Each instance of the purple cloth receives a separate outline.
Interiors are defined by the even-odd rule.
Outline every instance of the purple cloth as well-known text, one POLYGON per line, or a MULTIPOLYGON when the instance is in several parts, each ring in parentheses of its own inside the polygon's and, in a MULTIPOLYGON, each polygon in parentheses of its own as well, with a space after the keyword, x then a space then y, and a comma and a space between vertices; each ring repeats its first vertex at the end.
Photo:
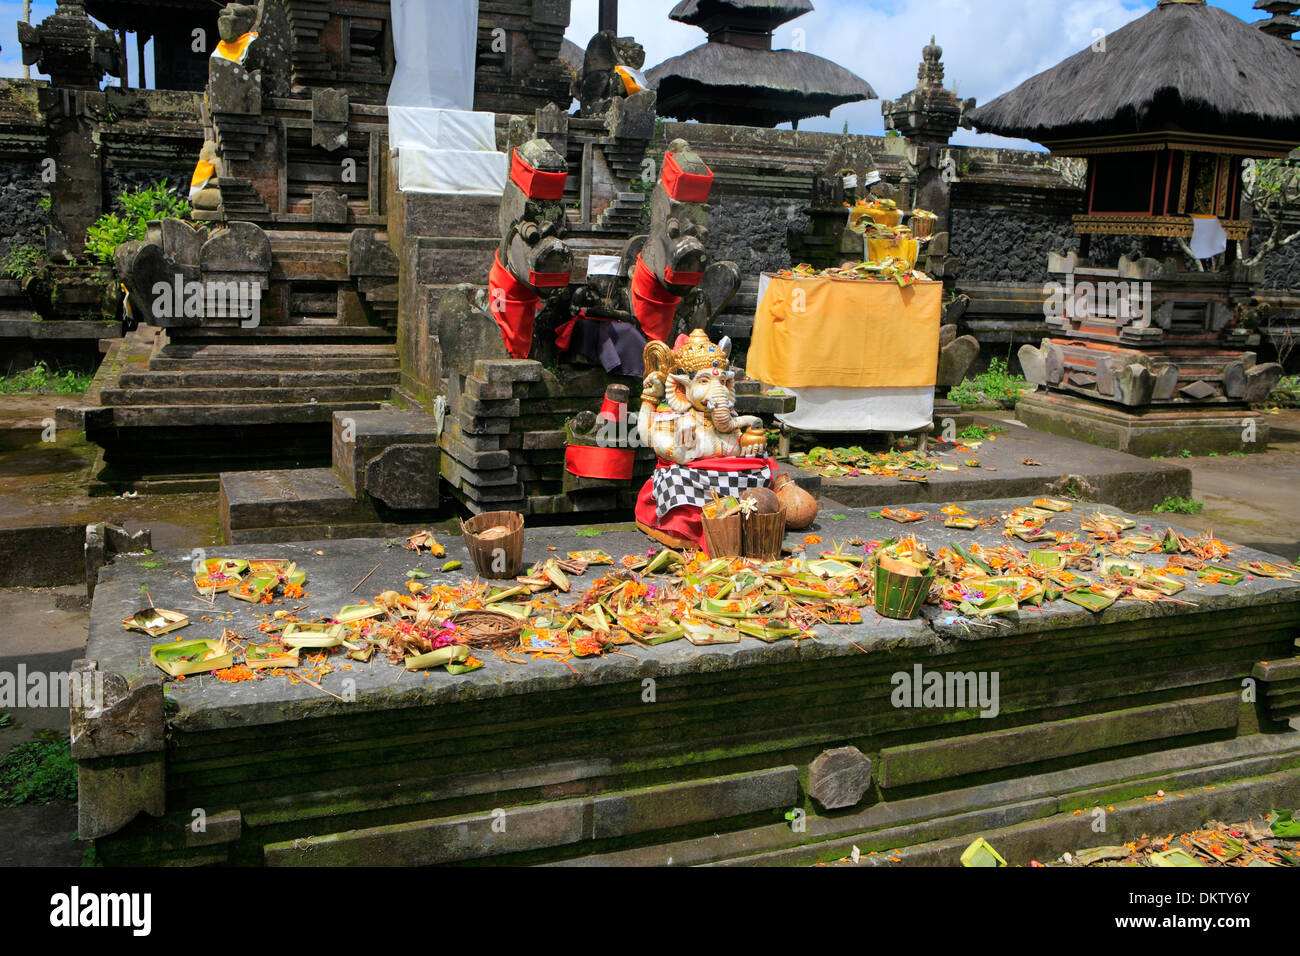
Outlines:
POLYGON ((643 355, 647 340, 639 328, 627 322, 584 318, 576 318, 569 347, 570 352, 580 354, 601 365, 607 374, 639 378, 644 377, 645 372, 643 355))

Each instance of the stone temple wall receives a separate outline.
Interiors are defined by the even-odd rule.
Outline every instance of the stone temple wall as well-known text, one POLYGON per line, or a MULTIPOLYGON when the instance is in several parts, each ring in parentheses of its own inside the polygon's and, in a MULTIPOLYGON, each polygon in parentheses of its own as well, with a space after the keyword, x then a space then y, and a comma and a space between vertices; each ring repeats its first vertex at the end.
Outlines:
POLYGON ((4 228, 0 234, 0 257, 14 246, 33 244, 43 246, 45 225, 49 222, 47 214, 40 204, 42 198, 47 195, 48 187, 42 182, 40 162, 36 159, 24 160, 15 159, 0 168, 0 222, 4 222, 4 228))
POLYGON ((714 202, 708 221, 710 254, 716 259, 736 261, 745 276, 788 268, 793 264, 787 245, 787 232, 791 227, 801 231, 807 228, 806 202, 790 198, 748 197, 725 194, 714 202))
MULTIPOLYGON (((93 114, 102 172, 101 200, 103 209, 113 209, 117 197, 126 189, 143 187, 163 178, 186 192, 203 139, 200 117, 201 94, 175 91, 114 89, 104 94, 104 105, 93 114)), ((39 92, 50 85, 45 81, 0 79, 0 224, 0 255, 15 244, 42 244, 50 217, 40 204, 53 185, 42 180, 42 162, 48 157, 55 161, 56 169, 65 169, 70 158, 50 155, 47 129, 38 104, 39 92)))

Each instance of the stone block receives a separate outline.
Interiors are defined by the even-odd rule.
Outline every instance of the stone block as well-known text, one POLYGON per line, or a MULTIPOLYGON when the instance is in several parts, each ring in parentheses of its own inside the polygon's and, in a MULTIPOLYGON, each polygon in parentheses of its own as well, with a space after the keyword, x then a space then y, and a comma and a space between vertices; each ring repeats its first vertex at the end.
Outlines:
POLYGON ((962 383, 980 351, 980 342, 974 336, 961 336, 940 351, 937 383, 939 387, 952 387, 962 383))
POLYGON ((393 866, 430 866, 573 844, 583 839, 585 800, 569 800, 434 820, 400 823, 266 845, 264 860, 269 866, 343 866, 380 860, 393 866))
POLYGON ((1241 702, 1235 693, 1165 703, 940 740, 882 749, 879 784, 887 789, 961 777, 966 775, 1167 739, 1189 737, 1195 734, 1220 732, 1237 727, 1241 702))
POLYGON ((400 510, 431 510, 437 508, 439 501, 440 449, 435 444, 397 444, 390 446, 367 462, 364 479, 366 492, 389 507, 400 510))
POLYGON ((1024 345, 1019 351, 1018 355, 1022 368, 1024 377, 1029 384, 1042 386, 1047 384, 1044 350, 1030 345, 1024 345))
POLYGON ((349 221, 351 213, 347 197, 337 189, 324 189, 314 195, 312 201, 312 221, 316 223, 333 224, 343 224, 349 221))
POLYGON ((155 752, 81 761, 78 766, 78 838, 92 840, 117 832, 143 812, 160 818, 165 811, 165 769, 163 752, 155 752))
POLYGON ((872 785, 872 763, 857 747, 850 746, 823 751, 810 765, 808 793, 825 810, 843 809, 857 805, 872 785))
POLYGON ((201 247, 199 264, 203 273, 269 273, 272 265, 272 256, 269 238, 258 225, 248 222, 230 222, 216 232, 201 247))
POLYGON ((353 231, 349 240, 348 259, 349 276, 397 277, 399 273, 399 260, 387 243, 378 240, 376 230, 372 229, 359 229, 353 231))
POLYGON ((1253 404, 1265 402, 1283 375, 1283 367, 1276 363, 1269 363, 1261 365, 1257 365, 1249 369, 1246 374, 1246 382, 1242 397, 1243 401, 1253 404))
POLYGON ((464 394, 473 399, 482 402, 487 401, 508 400, 513 397, 513 385, 507 382, 487 383, 471 376, 466 378, 464 394))
POLYGON ((369 462, 390 446, 401 445, 438 446, 440 433, 435 419, 422 411, 410 411, 394 408, 337 412, 333 416, 333 462, 335 471, 353 494, 358 495, 366 489, 366 469, 369 462))
POLYGON ((543 366, 538 362, 526 359, 506 359, 502 360, 477 360, 472 367, 472 375, 482 381, 490 383, 511 382, 541 382, 543 375, 543 366))
POLYGON ((330 123, 348 123, 350 119, 350 109, 349 94, 347 90, 340 90, 328 89, 313 89, 312 94, 312 121, 330 123))
POLYGON ((74 700, 70 712, 71 753, 74 758, 83 759, 162 751, 165 745, 162 679, 149 678, 130 688, 122 675, 114 673, 100 674, 91 661, 76 661, 71 676, 83 690, 95 690, 88 699, 74 700))
POLYGON ((755 773, 713 778, 694 782, 600 796, 592 799, 592 837, 597 840, 730 818, 768 810, 790 808, 798 803, 798 773, 796 767, 788 766, 755 773))

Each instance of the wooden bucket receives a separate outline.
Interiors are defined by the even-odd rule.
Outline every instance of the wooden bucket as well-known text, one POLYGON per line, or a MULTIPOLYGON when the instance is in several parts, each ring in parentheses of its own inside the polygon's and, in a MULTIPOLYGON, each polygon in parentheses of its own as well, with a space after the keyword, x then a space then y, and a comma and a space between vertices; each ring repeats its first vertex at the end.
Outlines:
POLYGON ((721 518, 702 517, 702 521, 707 554, 711 558, 725 557, 733 558, 742 556, 742 522, 740 513, 721 518))
POLYGON ((902 564, 882 555, 876 568, 874 602, 875 610, 883 617, 900 620, 913 620, 920 616, 921 608, 928 595, 936 573, 933 567, 919 574, 914 567, 902 564))
POLYGON ((742 549, 744 557, 755 560, 772 561, 781 558, 786 528, 786 511, 784 507, 773 514, 755 514, 744 517, 742 523, 742 549))
POLYGON ((510 579, 521 575, 523 567, 524 519, 519 513, 503 511, 484 513, 462 522, 463 537, 475 567, 480 576, 491 579, 510 579), (495 527, 505 528, 507 533, 499 536, 484 538, 479 535, 495 527))

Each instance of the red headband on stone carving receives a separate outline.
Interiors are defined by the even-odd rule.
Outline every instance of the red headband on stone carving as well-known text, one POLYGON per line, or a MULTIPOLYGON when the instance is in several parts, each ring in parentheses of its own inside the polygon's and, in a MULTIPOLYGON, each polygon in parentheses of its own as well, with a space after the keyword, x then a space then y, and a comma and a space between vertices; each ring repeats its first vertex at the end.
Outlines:
POLYGON ((673 201, 701 203, 707 202, 712 186, 714 175, 710 169, 706 174, 693 174, 684 172, 678 164, 673 153, 667 153, 661 182, 673 201))
POLYGON ((537 200, 562 200, 567 179, 567 172, 550 172, 538 170, 528 165, 516 148, 512 155, 511 179, 529 198, 537 200))

